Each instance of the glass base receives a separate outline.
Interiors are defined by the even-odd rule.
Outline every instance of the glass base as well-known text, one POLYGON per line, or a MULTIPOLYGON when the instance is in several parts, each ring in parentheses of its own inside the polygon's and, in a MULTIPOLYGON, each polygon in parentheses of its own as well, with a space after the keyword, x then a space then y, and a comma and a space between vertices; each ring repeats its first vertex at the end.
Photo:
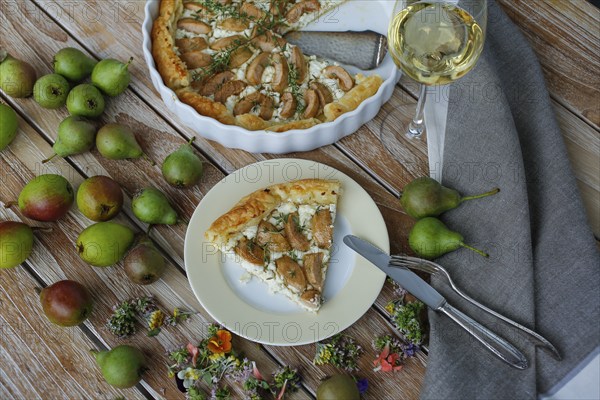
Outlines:
POLYGON ((425 129, 425 125, 423 122, 419 123, 415 123, 415 121, 411 122, 406 133, 406 136, 411 139, 416 138, 420 138, 423 133, 425 129))

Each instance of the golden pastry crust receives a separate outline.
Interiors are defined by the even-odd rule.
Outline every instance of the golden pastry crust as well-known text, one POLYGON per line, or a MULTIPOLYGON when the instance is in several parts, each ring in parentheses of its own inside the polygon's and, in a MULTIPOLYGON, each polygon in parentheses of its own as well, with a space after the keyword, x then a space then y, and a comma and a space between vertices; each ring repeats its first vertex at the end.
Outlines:
POLYGON ((270 123, 259 117, 255 115, 251 114, 243 114, 239 115, 235 118, 236 124, 242 127, 251 131, 263 130, 269 127, 270 123))
POLYGON ((205 233, 205 239, 221 248, 232 238, 237 236, 247 227, 256 225, 283 202, 291 201, 297 204, 316 204, 323 205, 336 204, 340 191, 340 182, 331 180, 307 179, 274 185, 256 191, 243 198, 230 210, 215 220, 205 233))
POLYGON ((221 103, 215 102, 207 97, 201 95, 193 91, 189 88, 185 88, 177 91, 177 95, 181 101, 193 107, 199 114, 213 118, 224 124, 231 125, 236 125, 236 119, 228 109, 221 103))
POLYGON ((316 125, 322 122, 319 119, 313 118, 311 119, 305 119, 301 120, 282 123, 275 124, 267 128, 266 130, 276 132, 282 132, 290 130, 299 129, 307 129, 316 125))
POLYGON ((162 0, 160 4, 159 14, 154 22, 151 33, 152 43, 152 53, 158 70, 164 82, 170 89, 175 90, 190 85, 190 79, 188 70, 186 66, 175 52, 173 47, 175 46, 174 37, 177 21, 182 12, 183 5, 181 0, 162 0))
POLYGON ((334 120, 343 114, 354 110, 364 101, 375 94, 379 89, 383 82, 383 80, 380 76, 376 75, 365 77, 361 74, 357 74, 356 78, 357 85, 348 92, 338 101, 326 105, 324 109, 324 114, 327 121, 333 121, 334 120))

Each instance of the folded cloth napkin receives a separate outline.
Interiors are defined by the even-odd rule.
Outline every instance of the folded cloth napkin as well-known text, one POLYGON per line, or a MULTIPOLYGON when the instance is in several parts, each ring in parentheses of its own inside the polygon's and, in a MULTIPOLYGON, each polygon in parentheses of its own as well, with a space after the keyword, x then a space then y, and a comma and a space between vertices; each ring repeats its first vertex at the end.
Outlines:
POLYGON ((421 398, 426 399, 512 399, 533 398, 550 391, 600 345, 600 259, 596 243, 587 221, 559 128, 555 119, 540 66, 532 50, 517 28, 496 4, 491 0, 485 49, 475 69, 450 87, 446 138, 445 142, 443 184, 466 194, 484 192, 498 185, 502 192, 492 197, 468 202, 441 216, 449 228, 461 232, 467 242, 490 252, 490 258, 486 259, 465 249, 444 256, 437 261, 447 268, 459 287, 479 301, 542 334, 557 347, 564 359, 560 362, 534 346, 519 331, 489 316, 453 294, 443 282, 433 279, 432 283, 453 304, 514 344, 527 356, 531 367, 522 371, 514 369, 493 356, 446 317, 430 312, 430 355, 421 398))

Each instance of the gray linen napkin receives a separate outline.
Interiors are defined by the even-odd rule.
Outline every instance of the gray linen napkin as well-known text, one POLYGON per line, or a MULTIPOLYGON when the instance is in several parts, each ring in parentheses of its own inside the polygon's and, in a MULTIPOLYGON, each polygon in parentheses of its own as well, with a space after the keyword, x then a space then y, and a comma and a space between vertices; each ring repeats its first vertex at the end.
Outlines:
POLYGON ((444 284, 434 279, 433 284, 456 306, 516 345, 528 358, 531 367, 523 371, 516 370, 498 360, 445 317, 430 312, 431 334, 428 367, 421 395, 422 399, 510 399, 533 398, 550 390, 600 345, 600 260, 594 237, 589 227, 567 156, 561 133, 555 119, 540 67, 534 53, 518 29, 492 0, 489 5, 489 18, 485 50, 475 69, 449 89, 449 106, 444 159, 444 184, 467 194, 483 192, 497 186, 502 190, 497 196, 465 203, 442 217, 447 226, 465 235, 465 241, 488 251, 491 256, 487 259, 463 249, 440 258, 439 262, 447 268, 459 287, 481 302, 542 334, 558 348, 564 358, 560 363, 540 349, 535 350, 524 335, 475 308, 453 294, 444 284))

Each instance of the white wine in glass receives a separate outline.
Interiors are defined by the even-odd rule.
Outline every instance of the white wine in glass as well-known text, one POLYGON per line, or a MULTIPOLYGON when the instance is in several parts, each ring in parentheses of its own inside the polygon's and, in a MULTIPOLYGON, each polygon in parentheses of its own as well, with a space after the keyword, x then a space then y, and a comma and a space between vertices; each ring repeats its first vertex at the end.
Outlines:
POLYGON ((421 91, 415 117, 411 123, 407 133, 408 137, 419 137, 424 129, 423 112, 427 86, 448 84, 462 77, 474 67, 483 49, 487 19, 487 7, 486 0, 454 0, 438 1, 434 0, 411 2, 400 0, 396 3, 392 20, 388 30, 388 43, 389 51, 396 65, 410 77, 421 84, 421 91))

